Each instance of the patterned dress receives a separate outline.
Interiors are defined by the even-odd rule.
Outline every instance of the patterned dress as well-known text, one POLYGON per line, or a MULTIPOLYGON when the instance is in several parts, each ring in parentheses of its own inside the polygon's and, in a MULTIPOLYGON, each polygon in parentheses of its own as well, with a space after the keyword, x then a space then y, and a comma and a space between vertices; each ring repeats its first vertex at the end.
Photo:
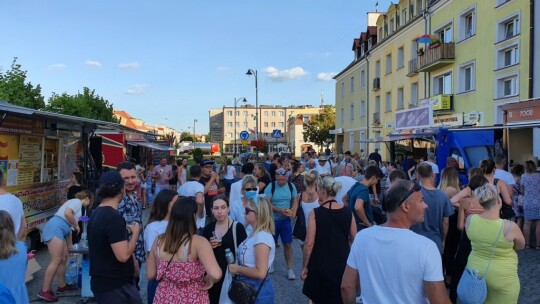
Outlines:
POLYGON ((185 246, 184 257, 184 261, 177 261, 173 260, 167 269, 168 260, 160 259, 160 251, 158 246, 156 255, 157 271, 157 279, 159 282, 153 304, 206 304, 210 303, 208 291, 202 289, 205 285, 204 281, 205 269, 200 260, 188 260, 190 244, 188 241, 185 246))
MULTIPOLYGON (((130 193, 131 194, 126 193, 119 204, 118 210, 128 224, 134 221, 138 222, 142 228, 142 213, 140 200, 134 192, 130 193)), ((137 241, 135 250, 134 254, 139 263, 143 264, 146 260, 146 253, 144 247, 144 233, 140 233, 137 241)), ((131 234, 130 232, 129 238, 131 238, 131 234)))
POLYGON ((540 219, 540 173, 536 173, 530 174, 526 173, 522 175, 521 185, 524 189, 523 204, 523 211, 525 220, 536 220, 540 219))

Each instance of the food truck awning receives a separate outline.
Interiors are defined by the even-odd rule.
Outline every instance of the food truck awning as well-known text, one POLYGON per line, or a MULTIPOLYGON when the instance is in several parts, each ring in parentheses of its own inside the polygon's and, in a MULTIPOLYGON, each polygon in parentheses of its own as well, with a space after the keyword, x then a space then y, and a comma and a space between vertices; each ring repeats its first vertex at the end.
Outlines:
POLYGON ((148 148, 160 151, 170 151, 175 149, 173 148, 158 144, 159 143, 153 143, 146 141, 127 141, 127 143, 128 145, 137 146, 147 147, 148 148))

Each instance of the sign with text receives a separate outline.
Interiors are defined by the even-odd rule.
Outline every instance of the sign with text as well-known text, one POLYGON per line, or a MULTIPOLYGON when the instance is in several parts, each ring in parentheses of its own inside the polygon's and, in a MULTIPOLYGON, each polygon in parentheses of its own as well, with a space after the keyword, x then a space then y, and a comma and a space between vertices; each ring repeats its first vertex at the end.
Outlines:
POLYGON ((535 120, 539 120, 540 118, 540 105, 538 106, 533 106, 514 109, 509 109, 507 112, 507 121, 508 123, 528 121, 535 120))
POLYGON ((413 108, 405 110, 397 111, 395 114, 395 130, 405 129, 422 128, 433 127, 433 112, 430 106, 423 106, 421 107, 413 108))
POLYGON ((438 95, 432 96, 426 99, 420 100, 420 105, 422 106, 426 106, 431 105, 433 110, 451 110, 452 108, 452 95, 442 94, 438 95))

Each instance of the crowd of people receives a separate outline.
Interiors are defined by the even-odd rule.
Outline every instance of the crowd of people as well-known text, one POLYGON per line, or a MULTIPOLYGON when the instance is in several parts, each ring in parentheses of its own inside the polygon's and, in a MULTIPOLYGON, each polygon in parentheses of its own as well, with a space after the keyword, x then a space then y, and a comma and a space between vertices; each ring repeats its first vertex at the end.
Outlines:
MULTIPOLYGON (((282 275, 293 281, 299 276, 303 283, 302 293, 313 303, 455 303, 468 303, 459 290, 469 270, 486 279, 487 289, 486 303, 517 303, 520 289, 516 251, 525 248, 540 249, 540 245, 529 242, 531 226, 540 218, 540 175, 533 161, 514 165, 510 172, 505 171, 506 157, 500 155, 484 160, 464 177, 454 157, 447 158, 447 166, 439 170, 433 153, 427 153, 425 161, 416 162, 412 153, 396 162, 384 162, 376 149, 372 154, 344 152, 342 159, 307 152, 298 160, 275 155, 260 163, 250 162, 235 166, 230 158, 222 157, 220 167, 210 158, 188 166, 188 159, 162 159, 154 166, 141 166, 128 161, 119 163, 116 170, 102 173, 95 194, 83 188, 78 172, 73 177, 68 199, 45 227, 43 240, 47 245, 51 258, 38 296, 48 302, 57 302, 59 294, 78 289, 65 282, 66 260, 73 236, 81 234, 79 220, 84 211, 90 216, 87 228, 92 293, 98 303, 142 303, 139 290, 146 287, 148 303, 235 303, 238 290, 255 294, 255 303, 275 303, 275 293, 271 278, 275 263, 285 263, 287 271, 282 275), (302 250, 302 261, 294 261, 292 242, 299 242, 302 250), (275 251, 282 246, 284 261, 275 261, 275 251), (150 208, 149 220, 143 221, 144 208, 150 208), (148 279, 147 287, 139 285, 141 275, 148 279), (302 265, 300 274, 294 271, 294 262, 302 265), (57 279, 56 293, 51 288, 55 275, 57 279)), ((7 288, 17 303, 28 303, 28 294, 24 285, 25 245, 19 241, 25 230, 24 216, 15 204, 6 205, 14 199, 3 188, 3 176, 0 170, 0 269, 12 266, 10 274, 0 270, 0 295, 7 288)), ((536 240, 540 240, 540 225, 536 224, 536 240)))

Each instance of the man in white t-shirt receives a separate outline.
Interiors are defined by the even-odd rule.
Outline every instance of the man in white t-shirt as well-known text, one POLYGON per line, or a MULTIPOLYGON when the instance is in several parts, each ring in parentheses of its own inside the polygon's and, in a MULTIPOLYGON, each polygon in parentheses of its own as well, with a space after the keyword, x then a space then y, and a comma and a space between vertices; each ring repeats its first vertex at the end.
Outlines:
POLYGON ((333 176, 333 167, 330 162, 325 155, 321 155, 318 159, 316 163, 316 167, 315 168, 319 174, 321 178, 325 176, 333 176))
MULTIPOLYGON (((439 169, 438 165, 436 164, 435 155, 433 152, 428 152, 427 157, 427 161, 421 162, 429 165, 432 167, 434 181, 435 185, 437 184, 439 173, 440 172, 439 169)), ((417 166, 415 166, 415 171, 417 168, 417 166)))
POLYGON ((11 215, 14 226, 17 239, 22 239, 25 235, 27 229, 22 202, 15 196, 7 192, 4 187, 4 174, 2 170, 0 170, 0 210, 3 210, 7 212, 11 215))
MULTIPOLYGON (((343 204, 343 198, 351 188, 355 185, 357 181, 352 177, 356 175, 357 171, 353 169, 354 170, 344 172, 345 174, 334 178, 335 182, 339 182, 342 186, 335 196, 335 199, 338 203, 343 204)), ((351 165, 349 162, 347 165, 351 165)))
POLYGON ((180 196, 195 197, 198 206, 196 224, 200 233, 205 226, 206 218, 205 206, 204 191, 204 186, 199 181, 201 174, 202 169, 200 165, 195 164, 190 167, 190 179, 185 183, 181 185, 177 191, 180 196))
POLYGON ((501 153, 500 153, 495 156, 494 160, 496 168, 494 175, 494 179, 495 178, 502 180, 506 183, 508 190, 509 195, 510 194, 511 198, 513 198, 513 188, 516 183, 514 178, 513 175, 505 170, 504 169, 507 162, 507 159, 505 155, 501 153))
POLYGON ((426 208, 420 186, 406 180, 399 180, 394 182, 387 192, 385 198, 385 205, 389 221, 380 226, 375 226, 360 231, 355 238, 347 261, 347 265, 342 280, 342 291, 343 303, 348 304, 355 303, 357 291, 356 287, 359 283, 363 302, 367 304, 380 303, 407 304, 412 303, 450 303, 443 280, 441 256, 434 242, 409 230, 410 226, 423 221, 426 208))

